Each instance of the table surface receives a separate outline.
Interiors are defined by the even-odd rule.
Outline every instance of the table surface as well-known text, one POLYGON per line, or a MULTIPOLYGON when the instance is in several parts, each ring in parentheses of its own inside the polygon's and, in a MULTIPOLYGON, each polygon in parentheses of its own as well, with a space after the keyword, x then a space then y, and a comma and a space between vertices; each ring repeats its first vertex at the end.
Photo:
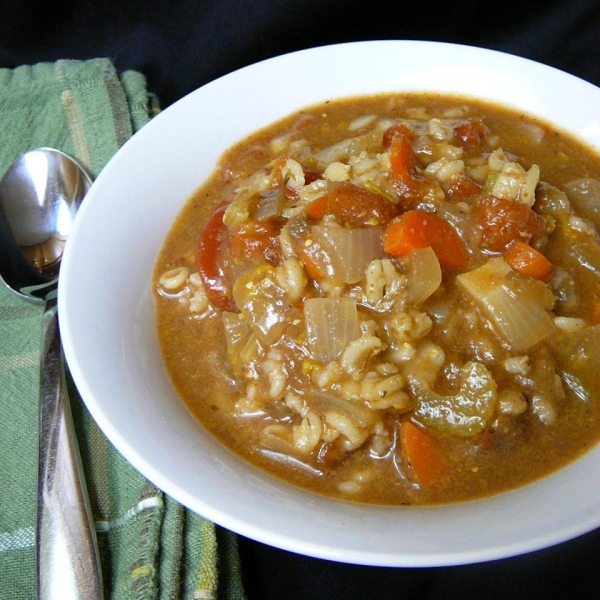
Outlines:
MULTIPOLYGON (((407 3, 372 0, 359 6, 342 0, 279 0, 273 3, 262 0, 179 0, 164 3, 157 0, 115 0, 50 3, 25 0, 5 6, 0 24, 0 68, 64 58, 84 59, 104 56, 112 59, 118 70, 134 69, 146 74, 149 89, 158 95, 163 108, 200 86, 235 69, 285 52, 326 44, 369 39, 424 39, 474 45, 521 55, 558 68, 600 85, 600 0, 546 0, 543 5, 506 0, 501 4, 476 0, 407 3)), ((391 569, 339 564, 300 556, 240 538, 240 550, 248 599, 410 599, 529 599, 598 598, 597 565, 600 554, 600 530, 533 554, 477 565, 430 569, 391 569)))

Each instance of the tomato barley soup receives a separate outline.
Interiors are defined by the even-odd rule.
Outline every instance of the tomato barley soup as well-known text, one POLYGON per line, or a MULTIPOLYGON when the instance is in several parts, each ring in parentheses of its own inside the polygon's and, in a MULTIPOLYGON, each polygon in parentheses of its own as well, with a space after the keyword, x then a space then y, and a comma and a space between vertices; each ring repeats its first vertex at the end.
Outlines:
POLYGON ((212 176, 191 198, 172 227, 157 261, 154 282, 159 339, 170 376, 182 399, 199 421, 227 447, 254 465, 304 489, 352 501, 391 505, 448 503, 486 496, 526 484, 571 462, 597 442, 600 434, 600 158, 588 147, 548 124, 504 107, 463 98, 418 94, 398 94, 330 101, 301 111, 248 137, 224 154, 212 176))

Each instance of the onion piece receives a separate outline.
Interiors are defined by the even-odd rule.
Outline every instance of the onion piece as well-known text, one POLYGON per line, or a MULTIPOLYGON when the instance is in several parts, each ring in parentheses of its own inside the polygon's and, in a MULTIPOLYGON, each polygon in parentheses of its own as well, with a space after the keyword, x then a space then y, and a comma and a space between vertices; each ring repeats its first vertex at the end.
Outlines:
POLYGON ((499 334, 511 347, 520 352, 525 351, 551 336, 557 329, 545 307, 533 297, 529 290, 522 290, 510 280, 509 275, 512 271, 508 264, 501 258, 492 258, 484 265, 474 270, 457 276, 457 281, 475 301, 499 334))
POLYGON ((586 178, 573 181, 565 185, 565 191, 572 205, 577 213, 581 216, 592 220, 598 230, 600 230, 600 181, 592 178, 586 178))
POLYGON ((366 269, 372 261, 384 257, 381 228, 359 228, 350 229, 336 226, 316 225, 311 228, 311 237, 324 248, 331 260, 334 278, 344 283, 356 283, 364 278, 366 269))
POLYGON ((326 363, 336 359, 344 351, 348 344, 360 336, 360 326, 356 303, 353 299, 345 298, 310 298, 304 304, 304 314, 306 322, 308 345, 312 358, 317 362, 326 363))
POLYGON ((277 283, 273 268, 266 265, 261 265, 255 269, 243 273, 236 281, 233 287, 233 296, 237 307, 241 312, 247 322, 263 344, 272 345, 281 337, 294 317, 294 310, 285 291, 277 283))
POLYGON ((372 152, 381 150, 383 141, 383 131, 380 129, 375 129, 367 133, 353 138, 345 139, 317 153, 315 156, 319 170, 323 170, 329 164, 336 161, 345 161, 350 157, 358 154, 363 151, 368 151, 372 152))
POLYGON ((313 391, 310 396, 311 405, 322 415, 331 412, 337 413, 345 417, 355 424, 360 427, 367 427, 373 423, 373 411, 367 407, 365 403, 361 400, 347 400, 331 393, 320 391, 313 391))
POLYGON ((224 311, 222 314, 222 319, 228 352, 236 352, 243 344, 247 342, 251 334, 251 330, 247 323, 240 313, 224 311))
POLYGON ((560 332, 557 336, 551 340, 552 349, 562 372, 563 381, 567 384, 569 391, 581 398, 585 389, 585 396, 593 399, 598 398, 600 394, 600 344, 600 323, 569 333, 560 332), (575 378, 580 389, 579 393, 575 393, 574 384, 575 378), (571 376, 571 381, 568 380, 567 374, 571 376))
POLYGON ((412 251, 405 260, 406 273, 408 280, 407 295, 406 300, 409 305, 417 306, 423 302, 433 294, 440 287, 442 280, 442 273, 439 261, 434 251, 430 246, 425 248, 418 248, 412 251))
POLYGON ((253 217, 261 222, 280 215, 284 204, 285 196, 280 186, 263 194, 260 194, 257 206, 253 217))

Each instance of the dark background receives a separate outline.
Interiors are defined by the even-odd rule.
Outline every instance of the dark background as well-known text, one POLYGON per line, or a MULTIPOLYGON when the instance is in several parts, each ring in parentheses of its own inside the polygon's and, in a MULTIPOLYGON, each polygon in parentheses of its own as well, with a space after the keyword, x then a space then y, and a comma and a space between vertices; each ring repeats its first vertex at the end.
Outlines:
MULTIPOLYGON (((146 74, 149 89, 158 95, 163 108, 200 86, 235 69, 283 53, 319 45, 350 41, 380 39, 423 39, 475 45, 523 56, 556 67, 600 86, 600 0, 493 1, 469 0, 440 2, 365 0, 359 3, 340 0, 177 0, 160 2, 156 0, 81 0, 77 1, 5 0, 0 6, 0 68, 66 58, 111 57, 118 70, 134 69, 146 74)), ((455 600, 600 599, 600 530, 558 546, 524 556, 478 565, 431 569, 391 569, 338 564, 299 556, 241 538, 240 543, 244 579, 249 600, 328 600, 455 600)))

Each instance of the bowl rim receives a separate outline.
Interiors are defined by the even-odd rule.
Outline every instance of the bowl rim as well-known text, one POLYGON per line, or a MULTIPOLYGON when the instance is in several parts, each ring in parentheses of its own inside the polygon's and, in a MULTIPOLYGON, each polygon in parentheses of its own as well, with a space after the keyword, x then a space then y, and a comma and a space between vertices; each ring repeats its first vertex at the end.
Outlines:
MULTIPOLYGON (((85 307, 80 306, 80 297, 85 291, 81 279, 84 272, 83 264, 89 256, 85 239, 93 235, 93 222, 102 212, 101 205, 107 194, 116 190, 116 178, 124 189, 120 194, 135 193, 136 178, 151 177, 135 158, 137 153, 150 160, 146 146, 156 144, 155 137, 168 145, 180 142, 168 131, 171 124, 179 135, 183 131, 180 117, 204 102, 209 94, 229 93, 240 81, 244 86, 255 77, 273 73, 291 63, 304 67, 318 61, 332 67, 350 59, 357 61, 391 52, 397 57, 414 57, 426 51, 428 71, 424 92, 448 79, 442 70, 434 71, 435 58, 450 70, 450 59, 462 58, 465 62, 451 65, 479 73, 489 70, 515 78, 525 89, 516 94, 505 85, 505 97, 519 106, 519 94, 524 93, 528 102, 544 77, 574 86, 600 99, 600 90, 588 82, 549 66, 511 54, 489 49, 450 43, 413 40, 379 40, 334 44, 296 51, 249 65, 210 82, 179 100, 151 120, 120 149, 95 181, 80 211, 66 247, 59 285, 58 306, 65 355, 75 383, 92 416, 110 441, 138 471, 179 502, 223 527, 269 545, 319 558, 356 564, 386 566, 436 566, 474 563, 513 556, 563 542, 600 526, 600 508, 594 510, 581 499, 577 522, 565 518, 551 531, 534 530, 530 534, 507 536, 489 546, 475 542, 476 532, 469 532, 470 546, 450 548, 448 539, 441 540, 446 546, 438 550, 435 539, 419 539, 418 530, 409 531, 415 542, 404 551, 396 547, 392 553, 371 543, 364 548, 339 522, 331 537, 316 542, 278 526, 268 527, 239 512, 234 514, 215 498, 206 500, 189 491, 171 457, 162 460, 157 454, 150 462, 140 441, 132 442, 127 425, 102 395, 105 391, 88 357, 90 338, 95 335, 107 340, 98 323, 91 323, 85 307), (133 165, 133 184, 122 180, 126 169, 133 165)), ((562 485, 570 485, 581 478, 580 470, 592 467, 589 451, 577 464, 571 477, 564 468, 540 482, 486 499, 439 507, 403 507, 399 509, 418 520, 444 523, 443 518, 465 518, 465 511, 473 508, 485 516, 511 502, 511 497, 539 498, 538 487, 555 490, 557 480, 562 485)), ((280 500, 293 494, 332 515, 339 509, 356 522, 369 522, 369 513, 385 521, 398 507, 367 507, 367 514, 355 505, 328 499, 317 500, 308 492, 290 492, 287 484, 273 483, 272 479, 253 472, 251 467, 245 463, 251 482, 245 482, 256 494, 267 493, 280 500)), ((147 317, 152 303, 145 290, 130 309, 133 319, 147 317)), ((582 126, 575 134, 600 148, 600 133, 586 130, 582 126)), ((203 435, 201 431, 186 423, 182 414, 177 413, 178 423, 191 435, 203 435)), ((564 512, 569 507, 564 503, 552 498, 551 507, 564 512)), ((549 120, 553 113, 541 114, 535 110, 545 108, 535 103, 531 112, 549 120)), ((218 455, 220 451, 204 436, 203 441, 218 455)), ((224 144, 223 150, 244 135, 237 135, 224 144)), ((134 324, 127 331, 132 340, 137 334, 134 324)), ((118 226, 118 219, 106 217, 106 223, 118 226)), ((222 468, 221 475, 235 464, 235 460, 222 468)), ((121 274, 115 276, 123 286, 126 278, 121 274)), ((124 374, 122 385, 133 385, 124 374)), ((497 94, 497 89, 485 90, 485 94, 497 94)), ((130 360, 127 350, 122 349, 125 360, 130 360)), ((294 111, 284 110, 276 119, 294 111)), ((88 278, 85 285, 96 285, 88 278)), ((87 291, 86 300, 94 304, 87 291)), ((494 80, 484 81, 493 87, 494 80)), ((299 100, 298 108, 307 105, 299 100)))

